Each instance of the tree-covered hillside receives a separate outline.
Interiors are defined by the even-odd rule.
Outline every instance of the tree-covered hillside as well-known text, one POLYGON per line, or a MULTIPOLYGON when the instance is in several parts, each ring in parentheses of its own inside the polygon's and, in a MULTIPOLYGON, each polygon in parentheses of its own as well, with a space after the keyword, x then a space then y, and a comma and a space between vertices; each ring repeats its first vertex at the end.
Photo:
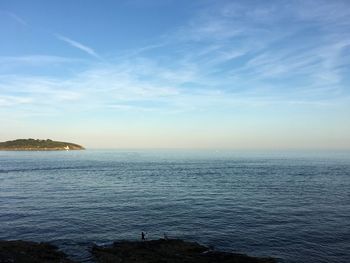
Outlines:
POLYGON ((36 139, 17 139, 17 140, 2 142, 0 144, 0 150, 82 150, 85 148, 77 144, 72 143, 55 141, 48 139, 44 140, 36 139))

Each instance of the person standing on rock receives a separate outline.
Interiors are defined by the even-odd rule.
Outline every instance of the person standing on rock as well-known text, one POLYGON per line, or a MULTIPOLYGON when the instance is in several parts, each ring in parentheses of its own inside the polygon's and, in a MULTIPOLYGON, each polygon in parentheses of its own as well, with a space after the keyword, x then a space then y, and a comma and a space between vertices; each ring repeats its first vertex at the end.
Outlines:
POLYGON ((142 242, 143 241, 145 241, 145 234, 142 230, 141 235, 142 242))

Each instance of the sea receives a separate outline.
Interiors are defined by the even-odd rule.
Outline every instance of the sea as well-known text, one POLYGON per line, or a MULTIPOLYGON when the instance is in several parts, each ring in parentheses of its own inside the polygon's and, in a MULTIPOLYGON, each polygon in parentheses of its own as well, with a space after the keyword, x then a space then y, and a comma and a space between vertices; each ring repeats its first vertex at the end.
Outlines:
POLYGON ((350 152, 303 152, 289 151, 285 152, 157 150, 85 150, 87 151, 0 152, 0 240, 16 240, 49 241, 72 258, 81 262, 94 262, 89 252, 93 244, 108 244, 118 240, 140 240, 141 231, 146 231, 148 239, 157 239, 165 236, 199 242, 218 250, 242 253, 254 256, 269 256, 277 258, 279 262, 293 262, 324 263, 329 262, 350 263, 350 152))

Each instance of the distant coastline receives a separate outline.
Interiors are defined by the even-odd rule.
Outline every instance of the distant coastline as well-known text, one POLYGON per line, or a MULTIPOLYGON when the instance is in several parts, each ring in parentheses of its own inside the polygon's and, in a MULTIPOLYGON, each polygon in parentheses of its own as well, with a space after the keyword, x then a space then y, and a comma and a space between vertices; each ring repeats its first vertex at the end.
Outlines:
POLYGON ((66 142, 54 141, 50 139, 43 140, 39 139, 18 139, 4 142, 0 142, 0 151, 59 151, 80 150, 84 150, 86 149, 82 146, 74 143, 66 142))

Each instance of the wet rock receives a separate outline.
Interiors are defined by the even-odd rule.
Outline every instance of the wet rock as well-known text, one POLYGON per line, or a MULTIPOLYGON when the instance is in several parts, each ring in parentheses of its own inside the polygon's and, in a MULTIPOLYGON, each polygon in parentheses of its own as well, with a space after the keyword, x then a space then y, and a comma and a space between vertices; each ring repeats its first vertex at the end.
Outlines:
POLYGON ((143 241, 145 242, 133 241, 128 241, 114 242, 112 246, 104 247, 98 246, 94 246, 91 251, 98 263, 117 263, 121 262, 126 263, 188 263, 276 263, 275 259, 271 258, 260 258, 252 257, 242 254, 229 253, 210 250, 206 247, 194 242, 186 242, 182 240, 174 239, 169 240, 159 239, 161 240, 143 241))
POLYGON ((57 250, 57 247, 47 243, 39 243, 27 241, 22 241, 0 241, 0 263, 73 263, 73 261, 69 260, 66 255, 62 252, 57 250))

